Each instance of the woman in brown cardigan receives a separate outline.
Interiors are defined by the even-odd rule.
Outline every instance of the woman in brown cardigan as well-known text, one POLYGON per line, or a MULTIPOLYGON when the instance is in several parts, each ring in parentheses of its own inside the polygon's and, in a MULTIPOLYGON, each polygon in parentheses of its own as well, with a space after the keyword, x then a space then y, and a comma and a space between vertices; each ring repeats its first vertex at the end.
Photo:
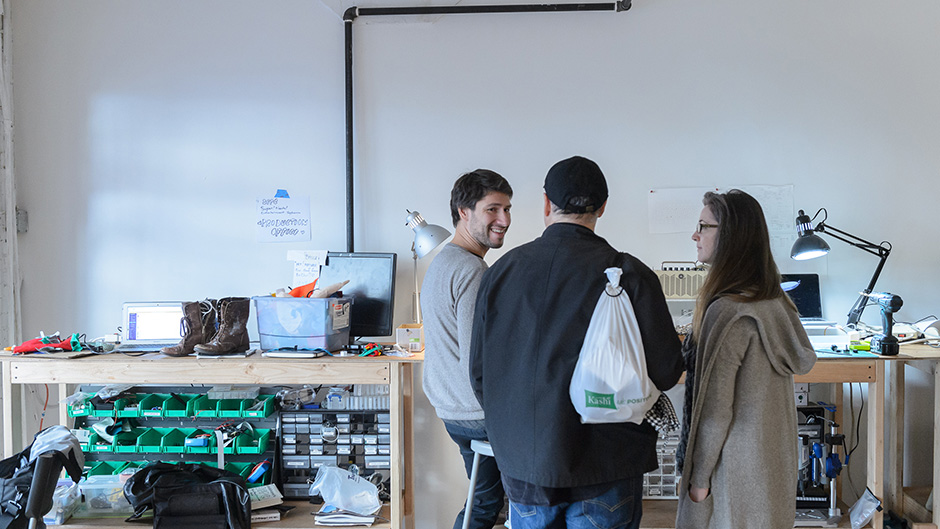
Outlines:
POLYGON ((780 275, 771 253, 768 231, 761 207, 753 197, 737 189, 724 194, 706 193, 698 227, 692 237, 697 246, 699 261, 712 265, 698 297, 691 336, 687 337, 684 349, 687 364, 686 401, 679 458, 682 469, 676 527, 702 529, 793 528, 797 474, 797 427, 792 375, 808 373, 817 359, 793 304, 780 287, 780 275))

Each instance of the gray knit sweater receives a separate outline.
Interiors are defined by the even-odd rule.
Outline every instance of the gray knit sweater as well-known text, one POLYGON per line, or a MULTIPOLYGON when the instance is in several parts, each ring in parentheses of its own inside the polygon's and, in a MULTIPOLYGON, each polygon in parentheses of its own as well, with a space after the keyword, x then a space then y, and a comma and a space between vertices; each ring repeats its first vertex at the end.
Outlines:
POLYGON ((424 318, 426 353, 423 368, 423 384, 425 393, 441 419, 452 421, 483 420, 484 414, 470 386, 468 362, 475 301, 481 278, 487 266, 483 259, 453 243, 448 243, 436 256, 429 267, 422 283, 421 306, 424 318))
POLYGON ((676 528, 713 529, 792 528, 794 523, 797 464, 795 445, 797 438, 796 410, 793 394, 793 375, 807 373, 815 363, 816 356, 795 311, 782 298, 746 303, 720 298, 708 307, 697 341, 698 354, 688 449, 680 487, 676 528), (710 489, 710 495, 700 503, 690 501, 688 492, 691 485, 710 489))

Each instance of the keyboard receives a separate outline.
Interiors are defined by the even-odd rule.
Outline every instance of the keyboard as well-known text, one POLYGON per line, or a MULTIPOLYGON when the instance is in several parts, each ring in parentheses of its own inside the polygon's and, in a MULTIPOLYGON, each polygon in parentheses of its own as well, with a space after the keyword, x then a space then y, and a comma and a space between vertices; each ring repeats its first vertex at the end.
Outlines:
POLYGON ((155 351, 159 351, 164 347, 176 345, 176 343, 161 343, 157 344, 149 343, 151 344, 137 343, 124 343, 116 347, 114 351, 123 352, 134 352, 155 351))

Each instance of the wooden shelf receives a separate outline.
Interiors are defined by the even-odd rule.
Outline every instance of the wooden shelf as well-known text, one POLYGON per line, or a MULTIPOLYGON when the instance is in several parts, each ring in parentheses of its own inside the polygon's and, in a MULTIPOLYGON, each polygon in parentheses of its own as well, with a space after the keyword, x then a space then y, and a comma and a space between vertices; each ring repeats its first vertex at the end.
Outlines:
MULTIPOLYGON (((325 526, 315 524, 313 515, 320 507, 306 502, 301 502, 289 501, 284 504, 296 507, 289 512, 280 521, 251 524, 255 527, 269 529, 308 529, 325 526)), ((67 527, 71 529, 94 529, 114 527, 121 527, 125 529, 133 526, 124 521, 126 516, 109 518, 71 518, 61 527, 67 527)), ((389 522, 382 522, 378 521, 370 527, 374 529, 390 529, 394 526, 389 522)), ((390 505, 384 504, 379 515, 388 520, 391 514, 390 505)), ((147 524, 135 524, 147 528, 147 524)))

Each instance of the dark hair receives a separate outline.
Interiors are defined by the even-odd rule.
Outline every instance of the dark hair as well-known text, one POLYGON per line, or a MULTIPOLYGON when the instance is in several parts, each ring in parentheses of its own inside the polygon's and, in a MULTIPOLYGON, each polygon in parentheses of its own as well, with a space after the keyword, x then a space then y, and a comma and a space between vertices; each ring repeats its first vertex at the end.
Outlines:
POLYGON ((563 216, 581 219, 593 218, 596 219, 598 215, 598 209, 592 208, 592 211, 586 212, 577 212, 570 209, 573 205, 574 208, 582 208, 587 205, 593 205, 595 200, 590 197, 584 196, 574 196, 568 202, 567 208, 560 206, 549 200, 552 212, 563 216))
POLYGON ((458 178, 453 187, 451 194, 450 205, 453 224, 455 228, 460 218, 459 209, 464 208, 474 209, 478 201, 491 192, 497 192, 512 197, 513 191, 508 181, 496 172, 485 169, 478 169, 464 174, 458 178))
POLYGON ((718 235, 708 274, 698 294, 693 324, 693 335, 701 326, 707 306, 718 297, 728 296, 737 301, 748 302, 784 297, 795 311, 793 304, 780 287, 780 274, 772 255, 767 224, 761 207, 757 200, 743 191, 733 189, 726 193, 707 192, 704 196, 703 203, 717 219, 718 235))

